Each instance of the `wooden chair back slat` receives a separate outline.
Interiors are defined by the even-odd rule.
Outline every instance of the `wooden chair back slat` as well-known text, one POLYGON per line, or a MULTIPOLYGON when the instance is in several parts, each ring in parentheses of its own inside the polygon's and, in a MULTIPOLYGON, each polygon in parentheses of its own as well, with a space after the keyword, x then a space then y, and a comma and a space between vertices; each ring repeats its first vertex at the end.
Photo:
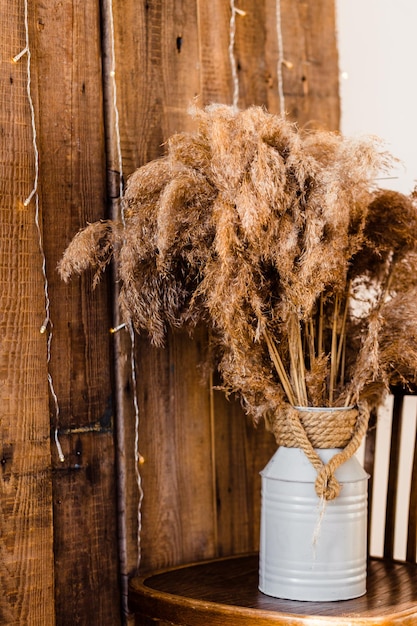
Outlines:
POLYGON ((395 526, 397 503, 400 450, 401 433, 403 410, 403 395, 395 394, 392 415, 391 440, 389 465, 387 499, 386 504, 385 519, 384 557, 393 559, 394 555, 395 526))
POLYGON ((364 444, 365 448, 364 452, 363 467, 369 476, 368 491, 368 500, 369 504, 368 509, 368 537, 370 537, 371 529, 371 508, 370 503, 372 502, 373 492, 373 473, 375 453, 376 435, 376 431, 377 415, 376 411, 373 411, 370 417, 368 429, 364 444))
POLYGON ((407 544, 406 560, 410 562, 416 562, 417 556, 417 447, 415 444, 414 449, 411 486, 409 509, 409 518, 407 544))

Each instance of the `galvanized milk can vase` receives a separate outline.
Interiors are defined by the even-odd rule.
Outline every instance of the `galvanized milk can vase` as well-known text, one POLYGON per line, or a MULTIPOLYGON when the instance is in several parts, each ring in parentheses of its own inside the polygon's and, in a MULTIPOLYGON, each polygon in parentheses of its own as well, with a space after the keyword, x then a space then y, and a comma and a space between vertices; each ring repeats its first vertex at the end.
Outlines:
POLYGON ((353 453, 366 430, 367 416, 360 417, 358 410, 353 407, 294 407, 293 419, 298 425, 280 438, 282 444, 262 473, 262 494, 259 581, 259 590, 268 595, 292 600, 321 601, 346 600, 364 595, 366 590, 367 540, 367 488, 368 476, 353 453))
POLYGON ((267 594, 304 599, 337 599, 364 593, 366 477, 352 456, 366 430, 369 411, 379 405, 391 384, 415 385, 417 368, 417 197, 375 188, 375 180, 392 162, 376 138, 348 138, 333 132, 300 131, 294 124, 257 106, 241 111, 225 105, 213 105, 203 110, 193 110, 196 131, 175 134, 165 143, 166 154, 133 172, 122 198, 120 219, 92 223, 75 235, 58 266, 63 280, 92 267, 95 281, 113 258, 117 265, 121 319, 131 328, 148 334, 153 344, 162 347, 169 327, 193 329, 198 324, 206 324, 210 341, 210 362, 220 373, 222 390, 239 397, 246 412, 273 433, 280 449, 263 473, 263 505, 260 587, 267 594))

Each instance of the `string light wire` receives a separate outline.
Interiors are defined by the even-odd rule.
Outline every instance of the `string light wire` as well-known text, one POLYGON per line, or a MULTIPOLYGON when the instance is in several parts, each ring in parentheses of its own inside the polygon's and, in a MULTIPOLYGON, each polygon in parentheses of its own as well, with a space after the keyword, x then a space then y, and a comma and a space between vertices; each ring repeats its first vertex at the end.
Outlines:
POLYGON ((113 12, 113 4, 112 0, 108 0, 109 6, 109 15, 110 35, 111 57, 110 77, 112 81, 112 104, 114 116, 114 125, 116 152, 119 174, 119 190, 120 216, 124 227, 125 225, 125 221, 124 208, 122 200, 123 196, 123 162, 121 144, 119 114, 117 99, 116 66, 115 43, 114 17, 113 12))
POLYGON ((53 325, 50 314, 49 286, 46 269, 46 259, 43 244, 42 230, 40 224, 40 217, 38 187, 39 179, 39 153, 37 141, 37 132, 35 116, 35 111, 31 91, 31 53, 29 35, 28 10, 28 0, 24 1, 24 9, 25 47, 17 55, 13 57, 13 62, 18 63, 26 54, 27 82, 26 87, 31 119, 32 137, 32 143, 34 155, 34 177, 32 190, 23 203, 24 207, 28 207, 33 198, 35 202, 35 223, 38 235, 38 244, 41 257, 41 266, 44 283, 45 318, 40 328, 40 333, 44 334, 49 328, 49 332, 47 340, 47 378, 50 391, 54 402, 55 412, 55 426, 54 439, 57 449, 59 459, 62 463, 65 459, 59 439, 58 432, 59 416, 60 412, 58 399, 54 387, 52 376, 50 372, 51 348, 53 333, 53 325))
POLYGON ((238 107, 239 95, 239 82, 237 69, 237 65, 235 55, 235 44, 236 22, 236 13, 240 12, 235 6, 234 0, 230 0, 231 15, 230 20, 229 45, 228 50, 229 54, 229 58, 231 69, 232 74, 233 90, 233 107, 236 111, 238 107))
POLYGON ((142 464, 144 460, 139 451, 139 418, 140 416, 137 395, 138 389, 136 371, 135 348, 135 334, 133 325, 130 321, 128 327, 131 343, 131 370, 135 419, 135 440, 134 444, 135 458, 135 472, 139 493, 139 500, 137 512, 137 522, 138 526, 137 541, 137 568, 139 569, 141 561, 141 534, 142 516, 141 512, 143 496, 143 491, 141 479, 141 475, 139 469, 140 464, 142 464))
POLYGON ((284 55, 283 36, 282 31, 281 8, 281 0, 276 0, 276 25, 278 48, 277 75, 277 85, 279 98, 280 108, 280 112, 283 117, 285 114, 285 99, 283 85, 283 66, 286 64, 284 55))

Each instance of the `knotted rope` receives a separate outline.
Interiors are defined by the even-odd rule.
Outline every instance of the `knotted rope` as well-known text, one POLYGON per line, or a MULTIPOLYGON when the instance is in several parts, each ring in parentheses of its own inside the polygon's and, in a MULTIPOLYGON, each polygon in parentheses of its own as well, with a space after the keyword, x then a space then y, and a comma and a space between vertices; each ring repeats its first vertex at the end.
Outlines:
POLYGON ((369 408, 365 405, 358 408, 342 407, 337 411, 322 410, 309 411, 307 406, 301 410, 297 407, 289 406, 287 410, 282 412, 273 425, 273 431, 278 445, 301 448, 317 471, 317 478, 315 482, 315 489, 319 498, 323 497, 327 500, 332 500, 339 495, 341 486, 335 477, 336 469, 354 455, 366 433, 369 419, 369 408), (342 448, 325 464, 320 458, 315 448, 342 448))

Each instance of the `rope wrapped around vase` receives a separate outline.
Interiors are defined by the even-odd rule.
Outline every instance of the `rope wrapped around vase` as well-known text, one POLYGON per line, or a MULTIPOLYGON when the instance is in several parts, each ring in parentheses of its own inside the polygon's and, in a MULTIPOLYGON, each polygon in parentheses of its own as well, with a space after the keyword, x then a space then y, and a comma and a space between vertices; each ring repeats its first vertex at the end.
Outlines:
POLYGON ((367 430, 369 418, 369 408, 365 404, 358 407, 341 407, 338 411, 322 409, 309 410, 309 407, 296 407, 289 405, 287 410, 280 411, 279 418, 275 420, 272 429, 278 445, 293 448, 301 448, 317 471, 317 478, 315 482, 315 489, 318 497, 332 500, 339 495, 341 486, 335 477, 335 472, 339 466, 351 458, 358 448, 367 430), (342 450, 334 455, 327 464, 323 463, 315 449, 338 448, 342 450))

